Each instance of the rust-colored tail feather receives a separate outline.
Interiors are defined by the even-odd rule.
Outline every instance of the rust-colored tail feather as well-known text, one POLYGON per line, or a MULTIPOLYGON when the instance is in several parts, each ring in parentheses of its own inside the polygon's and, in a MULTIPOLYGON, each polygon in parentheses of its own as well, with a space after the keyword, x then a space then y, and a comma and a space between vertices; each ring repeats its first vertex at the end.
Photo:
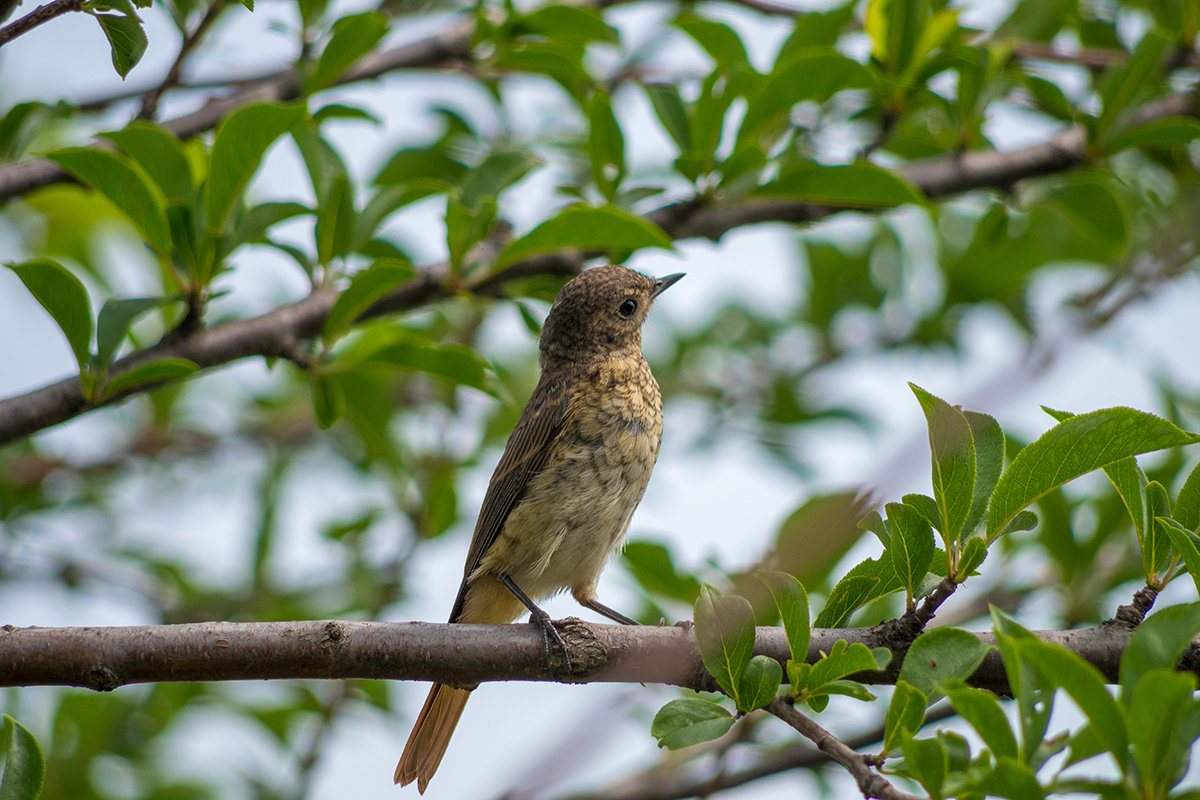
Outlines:
POLYGON ((395 771, 394 782, 404 786, 416 780, 419 792, 423 794, 430 780, 440 764, 470 694, 470 690, 459 689, 441 684, 434 684, 421 711, 418 716, 395 771))

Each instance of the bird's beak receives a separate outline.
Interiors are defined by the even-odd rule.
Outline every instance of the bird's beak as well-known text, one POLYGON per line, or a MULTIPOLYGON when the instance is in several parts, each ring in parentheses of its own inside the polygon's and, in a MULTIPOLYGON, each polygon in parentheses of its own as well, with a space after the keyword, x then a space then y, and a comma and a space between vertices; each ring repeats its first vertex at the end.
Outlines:
POLYGON ((685 273, 676 273, 656 280, 651 293, 651 299, 656 297, 679 280, 684 277, 685 273))

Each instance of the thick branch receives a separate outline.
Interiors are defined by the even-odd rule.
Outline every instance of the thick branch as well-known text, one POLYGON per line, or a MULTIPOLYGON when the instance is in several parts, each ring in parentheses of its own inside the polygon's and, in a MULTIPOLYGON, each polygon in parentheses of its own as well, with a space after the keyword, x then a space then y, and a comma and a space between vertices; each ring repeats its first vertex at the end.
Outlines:
MULTIPOLYGON (((570 619, 558 623, 576 668, 566 676, 545 661, 543 635, 531 625, 483 625, 333 621, 261 623, 207 623, 134 627, 62 628, 0 628, 0 686, 67 685, 107 691, 131 683, 313 678, 435 680, 462 687, 489 681, 639 682, 676 685, 701 690, 716 689, 702 664, 693 633, 681 627, 639 627, 593 624, 570 619)), ((1040 638, 1066 647, 1099 668, 1110 682, 1116 682, 1120 656, 1132 632, 1120 626, 1104 625, 1086 629, 1038 632, 1040 638)), ((813 663, 839 639, 885 647, 876 629, 815 629, 807 659, 813 663)), ((969 682, 1002 694, 1009 690, 999 653, 991 652, 969 682)), ((756 651, 783 662, 789 657, 783 629, 758 628, 756 651)), ((895 677, 887 673, 863 673, 854 677, 866 683, 891 683, 895 677)), ((979 633, 981 641, 995 643, 990 633, 979 633)), ((1193 654, 1189 669, 1200 673, 1193 654)))

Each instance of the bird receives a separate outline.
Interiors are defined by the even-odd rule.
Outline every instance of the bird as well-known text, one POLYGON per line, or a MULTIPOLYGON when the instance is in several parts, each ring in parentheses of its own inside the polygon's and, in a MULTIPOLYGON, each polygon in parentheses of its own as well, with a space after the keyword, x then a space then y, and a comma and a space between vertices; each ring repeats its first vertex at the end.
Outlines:
MULTIPOLYGON (((683 277, 683 272, 656 279, 617 264, 584 270, 561 288, 544 322, 539 343, 539 379, 509 438, 486 491, 467 556, 462 581, 449 618, 450 623, 509 624, 527 610, 548 641, 557 643, 570 670, 565 644, 538 603, 567 589, 582 606, 622 624, 638 624, 597 600, 596 580, 625 538, 630 519, 643 496, 660 449, 662 434, 662 402, 659 388, 641 351, 641 329, 657 296, 683 277)), ((415 780, 422 795, 442 760, 471 690, 434 683, 418 716, 395 771, 394 782, 404 786, 415 780)))

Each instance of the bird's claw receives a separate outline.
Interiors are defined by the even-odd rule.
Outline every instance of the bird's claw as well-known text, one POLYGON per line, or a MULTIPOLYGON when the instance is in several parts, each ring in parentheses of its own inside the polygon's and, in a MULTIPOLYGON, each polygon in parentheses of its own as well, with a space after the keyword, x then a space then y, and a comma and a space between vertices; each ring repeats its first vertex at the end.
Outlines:
POLYGON ((543 611, 539 613, 531 613, 530 622, 540 628, 543 634, 544 654, 546 660, 550 663, 550 645, 553 640, 560 651, 565 672, 570 673, 573 668, 567 645, 555 627, 548 613, 543 611))

